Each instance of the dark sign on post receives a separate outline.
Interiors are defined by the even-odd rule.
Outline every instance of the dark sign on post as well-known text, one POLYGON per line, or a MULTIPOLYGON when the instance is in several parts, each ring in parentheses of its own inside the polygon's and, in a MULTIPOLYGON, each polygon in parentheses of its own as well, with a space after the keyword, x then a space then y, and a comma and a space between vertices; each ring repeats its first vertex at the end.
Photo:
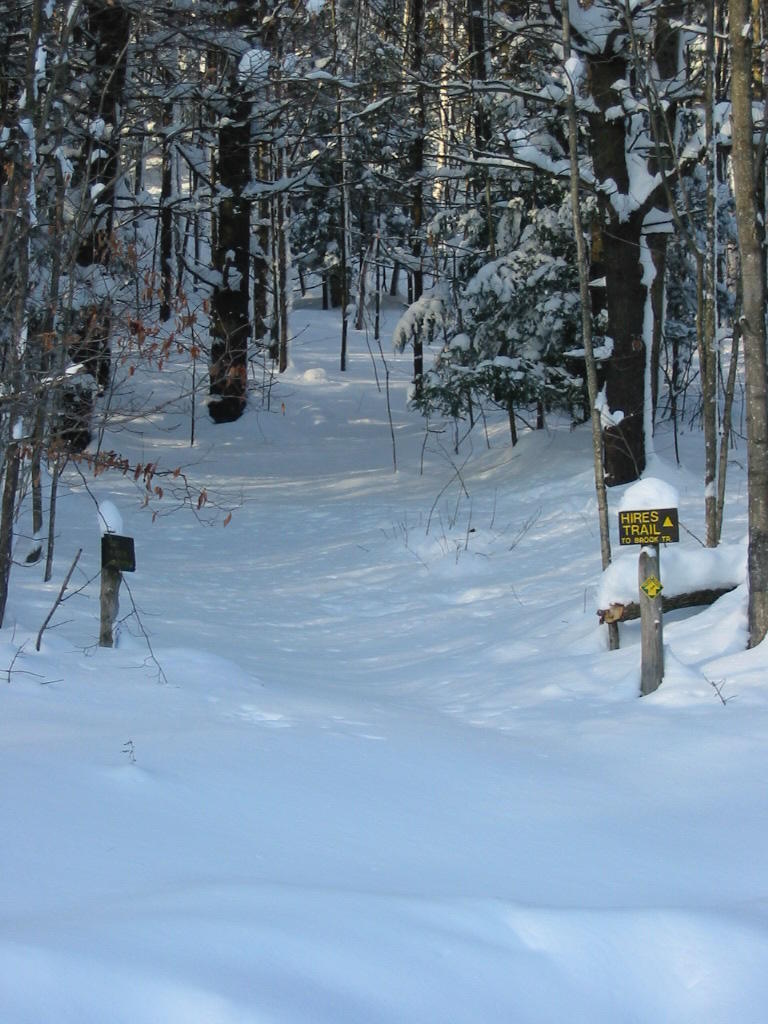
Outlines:
POLYGON ((111 533, 104 533, 101 539, 101 552, 102 568, 107 568, 125 572, 134 572, 136 568, 134 538, 111 533))
POLYGON ((679 520, 677 508, 663 508, 619 511, 619 537, 621 545, 639 545, 643 547, 639 561, 639 600, 641 624, 641 695, 648 695, 659 687, 664 676, 662 587, 659 562, 659 545, 679 542, 679 520))
POLYGON ((102 561, 100 599, 100 629, 99 646, 104 647, 113 647, 115 642, 113 627, 117 619, 119 603, 118 598, 119 590, 122 580, 122 573, 136 571, 134 538, 106 532, 101 539, 101 555, 102 561))
POLYGON ((679 521, 677 508, 628 511, 619 511, 619 540, 621 545, 655 545, 679 542, 679 521))

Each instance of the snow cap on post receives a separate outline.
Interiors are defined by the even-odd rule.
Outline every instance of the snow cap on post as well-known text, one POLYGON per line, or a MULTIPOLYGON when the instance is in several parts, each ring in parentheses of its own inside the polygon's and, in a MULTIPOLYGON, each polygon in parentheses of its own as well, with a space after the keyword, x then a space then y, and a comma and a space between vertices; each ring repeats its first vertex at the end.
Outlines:
POLYGON ((113 501, 106 500, 98 503, 97 509, 100 534, 103 536, 106 534, 123 534, 123 523, 122 516, 113 501))
POLYGON ((678 507, 679 496, 675 487, 663 480, 652 477, 646 477, 630 485, 623 494, 617 511, 641 510, 678 507))

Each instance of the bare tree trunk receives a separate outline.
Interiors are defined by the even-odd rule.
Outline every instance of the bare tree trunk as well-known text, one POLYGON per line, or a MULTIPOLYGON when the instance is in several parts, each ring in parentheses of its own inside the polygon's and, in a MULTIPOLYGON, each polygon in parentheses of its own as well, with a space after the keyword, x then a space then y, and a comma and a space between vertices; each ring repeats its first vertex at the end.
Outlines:
POLYGON ((381 324, 381 298, 382 290, 385 284, 382 278, 383 272, 381 261, 381 218, 377 209, 376 218, 376 230, 374 247, 375 275, 375 300, 374 323, 374 338, 377 342, 380 340, 381 324))
MULTIPOLYGON (((219 128, 216 177, 227 192, 218 204, 218 228, 213 264, 221 278, 215 289, 212 302, 210 388, 212 400, 207 408, 215 423, 232 422, 242 416, 246 403, 248 341, 250 337, 249 299, 251 226, 250 221, 251 204, 244 194, 250 179, 250 104, 242 98, 235 67, 230 67, 227 74, 228 108, 219 128)), ((228 13, 228 23, 234 28, 248 23, 252 12, 242 1, 228 13)))
POLYGON ((731 441, 732 414, 736 385, 738 365, 740 334, 740 324, 736 322, 733 326, 733 335, 729 368, 725 387, 719 453, 719 461, 717 477, 716 528, 716 541, 719 545, 721 537, 724 515, 728 452, 731 441))
MULTIPOLYGON (((252 256, 253 285, 252 289, 253 331, 256 342, 264 344, 267 335, 268 303, 270 268, 269 254, 270 250, 270 233, 269 198, 264 198, 257 202, 257 214, 258 220, 254 234, 255 244, 255 251, 252 256)), ((256 179, 262 181, 267 181, 269 176, 269 167, 268 146, 264 140, 257 144, 256 155, 256 179)))
MULTIPOLYGON (((438 89, 438 119, 436 153, 436 166, 441 170, 448 166, 451 134, 453 126, 453 109, 448 87, 451 77, 451 65, 446 61, 440 72, 440 83, 438 89)), ((449 52, 454 38, 453 21, 447 0, 440 0, 439 11, 434 15, 439 26, 440 36, 439 46, 442 52, 449 52)), ((440 204, 447 204, 449 190, 447 181, 438 177, 433 194, 434 199, 440 204)))
POLYGON ((162 159, 160 206, 159 214, 160 254, 160 279, 161 293, 160 316, 161 321, 166 322, 171 318, 173 231, 172 193, 173 187, 173 154, 168 132, 173 122, 173 111, 172 104, 165 102, 163 111, 162 159))
MULTIPOLYGON (((425 48, 425 9, 424 0, 409 0, 406 26, 410 52, 409 69, 415 91, 415 99, 412 112, 411 139, 408 149, 408 173, 410 180, 410 198, 413 264, 413 271, 409 276, 412 286, 410 301, 417 301, 423 295, 423 271, 421 262, 423 257, 424 197, 425 140, 426 124, 426 94, 422 82, 425 48)), ((413 339, 414 359, 414 390, 417 395, 422 388, 424 368, 423 345, 421 338, 418 334, 413 339)))
POLYGON ((5 460, 5 476, 0 509, 0 628, 3 624, 9 590, 12 560, 13 526, 20 471, 21 457, 18 444, 12 444, 6 449, 5 460))
POLYGON ((32 502, 32 521, 33 537, 32 546, 25 559, 26 564, 33 564, 38 562, 42 554, 42 532, 44 523, 42 485, 42 449, 46 416, 44 401, 42 397, 35 412, 35 420, 32 438, 32 450, 30 462, 32 502))
MULTIPOLYGON (((620 218, 602 188, 599 193, 609 335, 613 338, 613 352, 606 364, 606 396, 609 412, 622 414, 604 430, 604 458, 606 482, 612 486, 638 479, 645 466, 644 406, 645 398, 645 348, 643 332, 647 288, 643 281, 640 251, 645 206, 620 218)), ((595 174, 598 182, 612 182, 620 194, 628 194, 627 139, 624 117, 610 118, 607 112, 622 103, 614 87, 616 82, 627 77, 627 60, 621 55, 600 55, 589 58, 590 83, 595 109, 589 114, 595 174)))
POLYGON ((766 353, 765 296, 762 246, 764 237, 757 200, 756 185, 758 169, 755 158, 752 106, 752 44, 750 27, 755 28, 748 0, 730 0, 730 40, 732 56, 732 121, 733 141, 732 156, 735 202, 741 264, 742 304, 742 326, 745 366, 748 479, 748 582, 749 592, 748 615, 749 646, 753 647, 760 643, 768 631, 768 395, 766 353))
MULTIPOLYGON (((83 228, 78 247, 77 262, 84 267, 96 265, 108 266, 112 255, 116 187, 120 170, 120 121, 127 67, 127 51, 130 37, 131 15, 121 3, 108 4, 97 0, 85 0, 82 6, 81 22, 75 32, 86 50, 93 48, 89 60, 93 68, 94 83, 89 92, 89 117, 92 126, 100 126, 98 130, 93 129, 84 154, 81 170, 84 185, 83 194, 95 196, 88 208, 83 210, 83 228)), ((69 353, 73 361, 82 363, 102 391, 108 386, 111 374, 110 336, 111 332, 111 312, 109 298, 95 297, 91 305, 83 309, 75 326, 77 339, 69 353)), ((92 439, 91 422, 93 414, 94 392, 93 387, 72 385, 62 397, 63 413, 70 426, 62 433, 71 449, 81 452, 92 439)))
MULTIPOLYGON (((336 137, 339 196, 339 256, 340 292, 339 297, 342 315, 342 327, 340 361, 340 369, 343 373, 347 368, 347 354, 349 315, 349 265, 348 236, 349 232, 348 217, 346 169, 346 140, 344 126, 341 90, 338 86, 336 97, 336 118, 335 133, 336 137)), ((333 48, 334 68, 339 74, 339 64, 338 12, 336 0, 332 0, 331 6, 333 29, 333 48)))
POLYGON ((698 328, 705 452, 705 514, 707 547, 716 547, 719 539, 717 502, 717 369, 718 365, 716 319, 716 270, 717 240, 716 217, 717 162, 714 126, 715 81, 714 2, 707 5, 707 34, 705 72, 706 204, 706 245, 703 259, 698 261, 698 328))
POLYGON ((717 364, 710 312, 711 303, 708 293, 708 276, 709 258, 697 250, 695 254, 696 268, 697 315, 696 322, 697 345, 701 386, 702 420, 705 453, 704 492, 705 517, 707 546, 716 547, 716 482, 717 460, 717 364))
MULTIPOLYGON (((56 170, 56 185, 52 219, 49 293, 46 310, 40 326, 40 337, 37 341, 38 363, 41 378, 48 374, 53 364, 53 341, 56 332, 62 271, 62 250, 65 243, 63 234, 65 186, 61 165, 57 161, 56 170)), ((36 406, 33 432, 31 466, 32 482, 34 546, 26 558, 26 562, 37 562, 42 555, 42 534, 44 523, 42 484, 42 472, 43 452, 51 409, 49 395, 40 394, 36 406)), ((59 359, 64 355, 63 351, 59 350, 59 359)), ((58 397, 54 393, 53 402, 58 397)))
MULTIPOLYGON (((717 344, 717 242, 716 201, 718 182, 716 137, 714 129, 714 109, 717 98, 715 73, 717 64, 715 21, 716 0, 711 0, 706 9, 706 37, 704 67, 704 112, 706 199, 706 217, 705 242, 702 247, 692 229, 693 213, 679 163, 676 168, 679 188, 685 212, 684 219, 676 209, 667 178, 658 207, 668 208, 696 263, 696 331, 702 398, 702 418, 705 453, 704 477, 706 536, 708 546, 716 546, 719 538, 717 500, 718 478, 718 452, 717 394, 719 358, 717 344)), ((644 55, 633 31, 631 16, 628 12, 627 23, 632 39, 633 56, 637 75, 644 76, 647 83, 645 90, 657 165, 666 176, 675 153, 674 100, 660 96, 652 74, 647 74, 643 64, 644 55)), ((680 71, 680 27, 690 12, 684 0, 665 0, 658 7, 654 51, 659 77, 662 81, 673 81, 680 71)), ((676 367, 676 341, 674 343, 672 380, 670 390, 677 452, 676 367)), ((659 265, 654 253, 657 275, 652 294, 658 282, 659 265)), ((659 242, 664 246, 667 235, 658 235, 659 242)), ((720 469, 725 470, 725 462, 720 460, 720 469)))
POLYGON ((85 34, 94 47, 93 62, 97 80, 92 92, 92 116, 103 120, 107 126, 100 136, 91 139, 86 172, 91 187, 98 184, 98 191, 87 232, 81 242, 79 261, 84 266, 107 262, 113 227, 115 189, 119 173, 120 115, 126 71, 126 54, 129 40, 130 14, 120 3, 105 3, 101 0, 85 0, 84 6, 86 18, 85 34))
MULTIPOLYGON (((287 198, 283 193, 276 196, 277 206, 276 226, 277 232, 277 275, 276 316, 278 323, 278 372, 283 373, 288 367, 288 229, 286 210, 287 198)), ((282 178, 285 172, 284 165, 284 154, 281 148, 278 155, 278 172, 282 178)))
MULTIPOLYGON (((21 396, 24 386, 27 355, 25 341, 29 328, 30 254, 30 232, 33 219, 32 204, 36 204, 34 147, 30 139, 22 144, 20 165, 13 169, 16 181, 10 205, 17 208, 17 225, 15 264, 13 268, 11 334, 6 340, 3 364, 3 381, 12 395, 21 396)), ((8 437, 4 454, 4 477, 2 495, 0 499, 0 628, 3 624, 9 591, 16 506, 22 457, 19 443, 23 428, 21 398, 17 397, 10 405, 7 414, 8 437)), ((19 113, 21 117, 33 124, 35 113, 33 107, 34 60, 41 29, 41 4, 38 0, 32 6, 32 23, 29 30, 30 42, 26 65, 24 97, 19 113)))
MULTIPOLYGON (((659 393, 661 355, 665 314, 666 258, 669 235, 664 229, 655 234, 648 226, 646 237, 655 273, 650 289, 650 298, 653 327, 649 364, 650 376, 651 415, 645 429, 655 430, 659 393)), ((663 82, 676 81, 681 71, 681 26, 685 20, 685 12, 688 0, 662 0, 657 9, 655 30, 653 38, 653 61, 659 79, 663 82)), ((649 127, 653 136, 657 128, 657 117, 664 111, 670 121, 674 122, 676 111, 674 97, 665 96, 663 105, 659 100, 653 69, 644 75, 647 84, 644 91, 652 108, 649 127)), ((657 169, 665 173, 669 171, 673 155, 659 140, 655 140, 655 158, 650 169, 657 169), (657 168, 652 167, 656 163, 661 165, 657 168)), ((667 188, 657 189, 655 204, 656 210, 668 212, 670 196, 667 188)), ((639 45, 633 31, 632 49, 635 62, 639 57, 639 45)))
MULTIPOLYGON (((606 569, 611 561, 611 551, 607 493, 603 455, 602 424, 597 406, 598 388, 597 370, 593 346, 591 297, 589 287, 589 256, 585 242, 580 203, 580 172, 578 152, 578 126, 575 100, 572 84, 567 97, 570 170, 570 194, 574 233, 577 251, 582 334, 585 358, 585 367, 592 433, 593 463, 598 512, 602 568, 606 569)), ((570 58, 570 25, 567 10, 564 6, 562 19, 564 62, 570 58)), ((617 649, 619 645, 618 623, 610 623, 609 628, 609 649, 617 649)))
POLYGON ((511 397, 507 403, 507 413, 510 436, 510 442, 512 447, 515 447, 519 440, 516 423, 516 418, 514 406, 511 397))
POLYGON ((62 456, 58 451, 55 455, 51 479, 48 520, 48 531, 46 549, 46 559, 44 575, 44 581, 49 583, 53 574, 53 562, 55 541, 56 516, 58 493, 58 486, 62 468, 62 456))

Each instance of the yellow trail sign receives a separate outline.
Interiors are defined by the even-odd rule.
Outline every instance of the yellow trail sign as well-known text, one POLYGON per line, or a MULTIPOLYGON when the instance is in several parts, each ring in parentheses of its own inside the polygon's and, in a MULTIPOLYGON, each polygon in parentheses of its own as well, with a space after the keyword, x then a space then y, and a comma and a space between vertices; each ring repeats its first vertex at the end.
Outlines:
POLYGON ((679 525, 678 510, 674 508, 661 509, 630 510, 618 512, 620 545, 654 545, 679 542, 679 525))

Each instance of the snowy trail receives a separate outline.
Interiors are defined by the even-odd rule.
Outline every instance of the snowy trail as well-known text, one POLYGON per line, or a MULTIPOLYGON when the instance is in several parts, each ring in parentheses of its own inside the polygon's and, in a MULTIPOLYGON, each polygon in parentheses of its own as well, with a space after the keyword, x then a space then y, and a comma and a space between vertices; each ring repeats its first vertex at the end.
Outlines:
MULTIPOLYGON (((223 431, 202 425, 196 479, 214 494, 228 487, 239 505, 228 528, 199 526, 179 513, 150 525, 126 479, 100 480, 94 490, 116 502, 137 542, 139 572, 129 582, 168 683, 159 684, 142 636, 125 633, 117 651, 83 651, 94 631, 92 595, 75 600, 36 656, 25 641, 51 603, 36 581, 19 571, 13 612, 20 626, 2 635, 4 666, 17 654, 2 700, 0 796, 0 1020, 5 1024, 543 1024, 561 1020, 605 1024, 765 1024, 768 987, 768 888, 763 878, 768 835, 766 653, 743 651, 743 596, 737 593, 701 615, 669 622, 669 674, 658 696, 638 702, 636 633, 628 627, 622 652, 607 655, 594 616, 598 555, 587 444, 578 430, 526 435, 513 453, 492 423, 490 450, 478 430, 470 460, 452 457, 445 437, 431 439, 421 476, 422 425, 404 412, 407 360, 394 364, 399 471, 394 475, 384 403, 359 336, 347 378, 335 371, 336 328, 306 311, 306 327, 271 414, 254 413, 223 431), (714 676, 739 698, 722 707, 709 684, 714 676)), ((95 571, 95 523, 90 498, 75 489, 62 505, 67 524, 60 565, 82 543, 84 576, 95 571)), ((187 459, 183 439, 164 433, 165 460, 187 459)), ((685 512, 695 516, 696 492, 680 474, 685 512)))
MULTIPOLYGON (((459 722, 379 708, 362 722, 341 714, 300 722, 265 714, 257 704, 228 704, 206 715, 190 707, 190 692, 170 686, 113 698, 114 676, 70 709, 71 731, 48 744, 47 754, 26 754, 4 785, 30 802, 19 830, 6 831, 5 877, 17 880, 13 897, 3 903, 0 1001, 12 1021, 302 1021, 366 1020, 545 1021, 566 1011, 573 1020, 694 1020, 717 1006, 723 1020, 760 1021, 768 940, 764 906, 753 907, 754 894, 764 892, 762 863, 750 855, 765 825, 753 817, 751 787, 733 765, 762 755, 718 734, 705 750, 717 784, 708 783, 697 806, 690 798, 689 759, 703 754, 701 739, 673 750, 654 769, 624 756, 631 727, 611 738, 617 722, 566 722, 547 738, 529 722, 524 736, 468 728, 459 722), (116 755, 125 735, 134 737, 136 764, 116 755), (710 848, 713 805, 727 841, 710 848)), ((645 721, 640 728, 655 751, 669 738, 645 721)))

